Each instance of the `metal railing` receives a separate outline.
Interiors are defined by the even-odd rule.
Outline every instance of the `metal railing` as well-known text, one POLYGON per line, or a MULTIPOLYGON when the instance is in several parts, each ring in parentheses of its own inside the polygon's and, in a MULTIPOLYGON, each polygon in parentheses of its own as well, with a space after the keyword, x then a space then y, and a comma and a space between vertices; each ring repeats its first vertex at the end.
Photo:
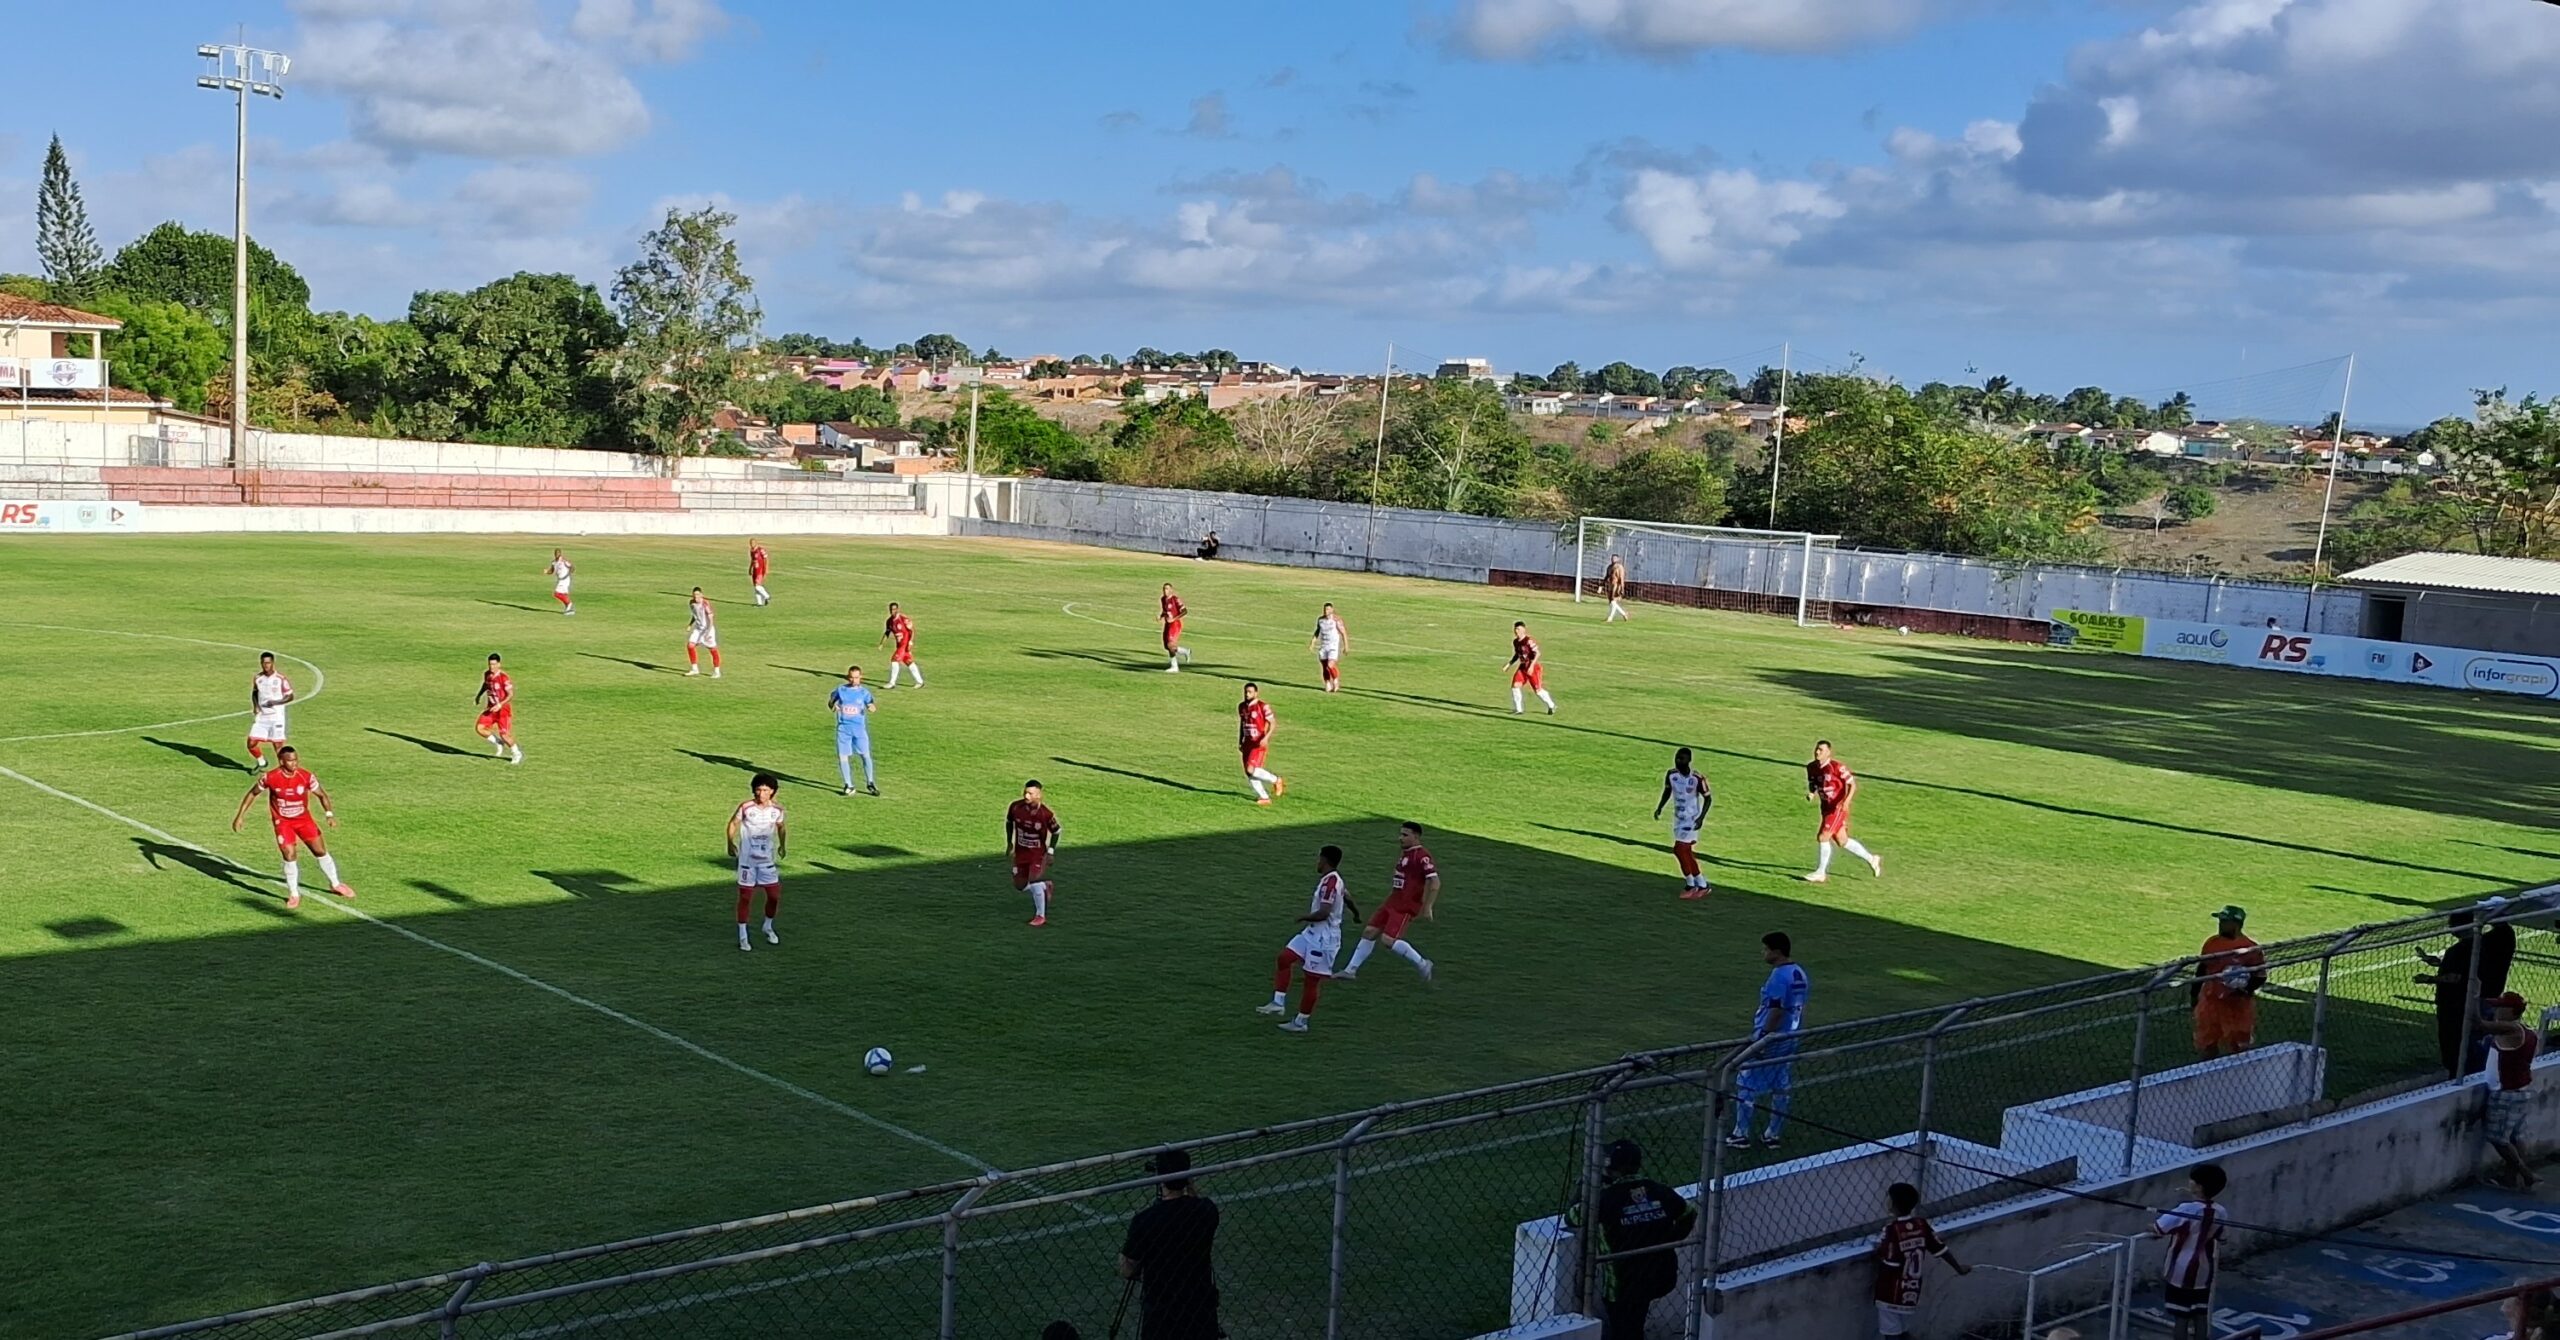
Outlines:
POLYGON ((2511 954, 2503 932, 2551 929, 2558 884, 2489 908, 2440 912, 2267 946, 2252 1048, 2199 1066, 2190 1025, 2196 958, 1875 1018, 1640 1053, 1581 1070, 1186 1142, 1188 1174, 1153 1172, 1158 1145, 496 1263, 139 1332, 125 1337, 347 1337, 403 1332, 525 1340, 572 1336, 1029 1336, 1059 1318, 1098 1334, 1123 1292, 1113 1268, 1128 1220, 1168 1182, 1185 1178, 1220 1206, 1216 1266, 1228 1327, 1236 1336, 1419 1337, 1494 1331, 1578 1307, 1617 1258, 1577 1249, 1567 1223, 1592 1223, 1609 1143, 1634 1139, 1662 1181, 1699 1183, 1697 1228, 1676 1246, 1685 1279, 1712 1282, 1744 1269, 1873 1234, 1887 1212, 1870 1198, 1884 1181, 1916 1182, 1936 1214, 2176 1165, 2201 1148, 2470 1068, 2481 992, 2516 988, 2538 1002, 2560 998, 2560 956, 2545 938, 2511 954), (2425 996, 2411 982, 2450 949, 2476 971, 2425 996), (1786 1122, 1773 1149, 1759 1138, 1782 1109, 1786 1122), (1752 1141, 1728 1143, 1745 1115, 1752 1141))

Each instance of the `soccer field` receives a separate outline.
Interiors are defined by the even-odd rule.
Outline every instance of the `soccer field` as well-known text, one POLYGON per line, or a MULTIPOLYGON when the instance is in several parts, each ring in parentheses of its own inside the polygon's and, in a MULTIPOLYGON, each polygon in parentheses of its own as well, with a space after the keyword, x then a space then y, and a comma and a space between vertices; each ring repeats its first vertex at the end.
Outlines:
POLYGON ((1622 625, 1552 594, 980 541, 777 540, 771 607, 751 606, 736 540, 577 540, 578 616, 553 611, 540 537, 35 539, 0 547, 0 577, 20 613, 0 725, 0 996, 14 1072, 0 1104, 12 1172, 0 1257, 13 1265, 6 1334, 91 1334, 519 1254, 1510 1079, 1746 1029, 1764 930, 1793 934, 1819 1022, 1949 1000, 2192 952, 2226 900, 2268 941, 2560 877, 2560 714, 2546 705, 1644 607, 1622 625), (1438 916, 1410 933, 1441 970, 1431 985, 1388 954, 1328 993, 1308 1037, 1254 1013, 1328 841, 1345 847, 1353 900, 1375 906, 1405 817, 1423 823, 1445 880, 1438 916), (359 898, 287 910, 261 805, 234 835, 248 681, 268 647, 299 690, 293 738, 339 807, 331 844, 359 898), (722 826, 756 769, 782 776, 790 830, 780 944, 738 953, 722 826), (882 682, 881 611, 894 598, 914 617, 929 688, 885 691, 873 727, 883 797, 839 797, 826 692, 853 660, 882 682), (1685 903, 1652 808, 1672 747, 1685 743, 1714 781, 1712 899, 1685 903), (1818 887, 1801 763, 1823 736, 1861 777, 1856 832, 1885 858, 1883 879, 1846 860, 1818 887), (998 842, 1004 808, 1036 776, 1065 826, 1050 925, 1032 930, 998 842), (1234 704, 1247 677, 1274 703, 1285 798, 1256 809, 1236 766, 1234 704), (491 650, 515 676, 523 766, 493 760, 472 733, 474 689, 491 650), (1513 717, 1503 670, 1514 617, 1541 637, 1560 714, 1513 717), (683 678, 684 594, 698 583, 720 602, 724 678, 683 678), (1343 693, 1319 694, 1307 632, 1329 598, 1351 629, 1343 693), (1162 674, 1153 602, 1170 579, 1192 606, 1186 673, 1162 674), (899 1071, 867 1077, 862 1052, 893 1047, 899 1071))

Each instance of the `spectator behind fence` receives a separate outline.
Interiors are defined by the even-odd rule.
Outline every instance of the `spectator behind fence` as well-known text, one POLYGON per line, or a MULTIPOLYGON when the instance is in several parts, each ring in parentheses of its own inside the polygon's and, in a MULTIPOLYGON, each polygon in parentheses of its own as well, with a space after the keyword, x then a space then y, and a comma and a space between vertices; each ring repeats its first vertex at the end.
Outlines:
POLYGON ((1888 1188, 1887 1199, 1892 1216, 1880 1234, 1873 1254, 1877 1268, 1873 1291, 1876 1308, 1876 1334, 1881 1337, 1905 1337, 1921 1296, 1926 1261, 1931 1255, 1943 1260, 1958 1275, 1970 1274, 1971 1268, 1958 1260, 1925 1218, 1916 1213, 1921 1197, 1917 1187, 1908 1183, 1897 1183, 1888 1188))
POLYGON ((2535 1290, 2509 1297, 2501 1306, 2501 1315, 2507 1325, 2483 1340, 2560 1340, 2560 1299, 2548 1290, 2535 1290))
MULTIPOLYGON (((2506 920, 2493 920, 2479 931, 2476 953, 2479 998, 2484 1001, 2491 1000, 2507 992, 2516 949, 2515 927, 2506 920)), ((2500 917, 2509 906, 2509 899, 2493 895, 2479 903, 2476 915, 2485 918, 2500 917)))
POLYGON ((2211 1340, 2210 1310, 2220 1244, 2224 1233, 2223 1211, 2216 1201, 2228 1182, 2220 1166, 2206 1162, 2190 1171, 2189 1199, 2157 1216, 2149 1234, 2169 1240, 2164 1269, 2164 1308, 2171 1321, 2172 1340, 2211 1340))
POLYGON ((2194 994, 2194 1039, 2199 1055, 2206 1059, 2239 1053, 2253 1045, 2257 994, 2267 981, 2265 956, 2256 942, 2243 933, 2246 909, 2229 904, 2216 913, 2217 933, 2203 942, 2197 964, 2194 994))
MULTIPOLYGON (((1158 1185, 1158 1199, 1132 1218, 1120 1255, 1118 1273, 1141 1289, 1139 1340, 1217 1340, 1225 1334, 1218 1320, 1219 1292, 1214 1280, 1212 1256, 1221 1213, 1214 1202, 1198 1195, 1189 1177, 1175 1177, 1158 1185)), ((1167 1149, 1154 1157, 1149 1170, 1156 1175, 1188 1173, 1193 1163, 1185 1150, 1167 1149)))
POLYGON ((1688 1237, 1696 1222, 1696 1211, 1673 1187, 1641 1175, 1642 1150, 1633 1140, 1618 1140, 1608 1145, 1605 1156, 1606 1182, 1597 1200, 1600 1247, 1608 1255, 1602 1305, 1602 1340, 1644 1340, 1646 1316, 1653 1302, 1673 1291, 1678 1279, 1677 1243, 1688 1237))
POLYGON ((2447 926, 2456 939, 2440 956, 2418 951, 2418 957, 2433 970, 2413 977, 2414 982, 2432 985, 2440 1062, 2450 1078, 2458 1078, 2477 1069, 2462 1052, 2466 1023, 2477 1015, 2474 964, 2478 950, 2473 909, 2465 908, 2450 913, 2447 926))
POLYGON ((2491 1175, 2491 1182, 2515 1190, 2529 1190, 2539 1183, 2520 1147, 2520 1136, 2530 1107, 2533 1063, 2541 1041, 2537 1032, 2521 1022, 2528 1006, 2519 993, 2507 992, 2489 1002, 2478 1028, 2494 1061, 2491 1086, 2487 1097, 2485 1122, 2487 1141, 2503 1163, 2506 1176, 2491 1175))
POLYGON ((1210 531, 1202 539, 1195 552, 1198 560, 1211 560, 1217 557, 1221 547, 1221 543, 1215 531, 1210 531))

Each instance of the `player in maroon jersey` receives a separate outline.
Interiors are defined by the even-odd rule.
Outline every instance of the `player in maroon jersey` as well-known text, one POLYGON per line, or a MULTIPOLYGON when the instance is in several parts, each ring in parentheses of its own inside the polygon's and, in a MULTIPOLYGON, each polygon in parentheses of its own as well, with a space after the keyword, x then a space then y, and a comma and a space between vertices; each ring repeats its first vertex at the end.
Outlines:
POLYGON ((750 575, 755 604, 761 606, 769 604, 771 598, 765 584, 770 567, 768 554, 759 541, 751 539, 749 558, 750 575))
POLYGON ((1005 820, 1006 841, 1011 856, 1013 885, 1031 896, 1035 914, 1028 924, 1036 927, 1045 925, 1051 882, 1048 869, 1058 843, 1060 825, 1054 813, 1044 803, 1042 786, 1036 779, 1025 782, 1022 797, 1009 806, 1005 820))
POLYGON ((1383 936, 1392 952, 1414 964, 1426 982, 1434 978, 1434 964, 1402 937, 1406 927, 1416 915, 1432 920, 1441 881, 1432 857, 1422 844, 1421 826, 1409 821, 1399 827, 1400 853, 1391 881, 1390 893, 1364 927, 1361 943, 1355 948, 1350 964, 1335 974, 1335 980, 1352 980, 1383 936))
POLYGON ((1515 622, 1512 656, 1505 667, 1512 670, 1511 694, 1515 716, 1524 712, 1523 687, 1530 689, 1545 706, 1547 714, 1552 715, 1557 711, 1555 702, 1543 685, 1543 663, 1538 642, 1529 634, 1524 622, 1515 622))
POLYGON ((267 796, 284 869, 288 910, 300 906, 300 870, 296 845, 309 847, 335 895, 353 899, 354 891, 343 882, 318 826, 311 817, 310 804, 317 802, 329 827, 336 827, 331 799, 310 771, 301 767, 297 750, 289 744, 278 748, 276 766, 260 774, 243 796, 230 827, 237 832, 250 805, 263 791, 267 796))
POLYGON ((495 755, 503 757, 512 751, 512 764, 521 765, 524 756, 512 733, 513 691, 511 678, 503 668, 500 654, 493 652, 488 656, 482 684, 474 700, 482 706, 475 728, 478 735, 492 742, 495 755))
POLYGON ((1188 609, 1176 593, 1172 583, 1163 584, 1160 600, 1160 620, 1163 631, 1163 646, 1169 658, 1167 673, 1177 673, 1183 661, 1190 659, 1189 651, 1181 645, 1184 618, 1188 609))
POLYGON ((1858 785, 1855 776, 1834 755, 1830 741, 1817 741, 1813 760, 1807 764, 1807 798, 1819 804, 1821 817, 1818 832, 1818 860, 1816 870, 1802 877, 1808 882, 1826 882, 1835 843, 1866 862, 1876 876, 1881 874, 1881 859, 1849 834, 1850 809, 1858 785))
POLYGON ((885 688, 896 688, 902 667, 911 675, 915 687, 923 687, 925 682, 913 656, 914 626, 910 618, 904 614, 899 602, 888 602, 881 643, 891 645, 891 668, 885 688))
POLYGON ((1907 1336, 1911 1317, 1920 1302, 1926 1260, 1932 1256, 1944 1261, 1957 1275, 1969 1275, 1971 1268, 1958 1260, 1927 1219, 1917 1213, 1921 1197, 1915 1185, 1897 1182, 1888 1189, 1888 1202, 1892 1215, 1875 1244, 1873 1259, 1876 1269, 1873 1292, 1879 1337, 1907 1336))
POLYGON ((1243 688, 1244 696, 1238 707, 1238 738, 1243 770, 1256 796, 1256 804, 1267 806, 1275 794, 1285 794, 1285 781, 1265 767, 1268 745, 1275 724, 1270 704, 1261 698, 1258 683, 1248 681, 1243 688))

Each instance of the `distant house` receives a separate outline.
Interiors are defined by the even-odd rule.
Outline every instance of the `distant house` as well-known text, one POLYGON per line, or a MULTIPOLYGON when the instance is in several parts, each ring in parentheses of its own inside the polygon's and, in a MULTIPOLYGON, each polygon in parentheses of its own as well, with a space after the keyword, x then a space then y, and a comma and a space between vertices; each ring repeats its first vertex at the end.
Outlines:
POLYGON ((0 293, 0 419, 38 418, 58 422, 151 426, 173 416, 171 403, 151 395, 110 384, 113 349, 109 336, 122 328, 117 318, 0 293))
POLYGON ((1538 417, 1561 415, 1564 411, 1566 397, 1560 393, 1546 392, 1514 393, 1506 399, 1507 406, 1515 411, 1538 417))
POLYGON ((784 423, 776 430, 784 443, 790 447, 815 446, 818 442, 819 425, 814 423, 784 423))
POLYGON ((2076 422, 2040 422, 2029 424, 2021 436, 2028 442, 2049 447, 2067 444, 2089 444, 2095 441, 2098 435, 2096 430, 2076 422))
POLYGON ((1437 365, 1434 375, 1437 380, 1496 381, 1496 375, 1489 360, 1477 357, 1466 357, 1446 360, 1437 365))
POLYGON ((818 425, 815 445, 795 452, 802 459, 845 460, 856 470, 876 470, 892 468, 890 462, 901 459, 919 459, 926 456, 924 435, 906 428, 886 428, 844 422, 830 422, 818 425))

